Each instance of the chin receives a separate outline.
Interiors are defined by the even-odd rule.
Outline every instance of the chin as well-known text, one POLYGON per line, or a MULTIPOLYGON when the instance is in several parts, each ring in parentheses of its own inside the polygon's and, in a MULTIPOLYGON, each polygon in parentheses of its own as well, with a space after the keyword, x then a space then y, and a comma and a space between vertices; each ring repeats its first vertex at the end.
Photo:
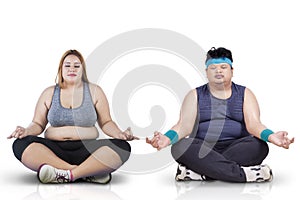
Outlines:
POLYGON ((217 84, 221 84, 226 82, 222 79, 216 79, 218 80, 214 80, 214 82, 217 84))
POLYGON ((80 81, 76 80, 72 79, 74 80, 67 80, 65 81, 69 84, 75 84, 79 82, 80 81))

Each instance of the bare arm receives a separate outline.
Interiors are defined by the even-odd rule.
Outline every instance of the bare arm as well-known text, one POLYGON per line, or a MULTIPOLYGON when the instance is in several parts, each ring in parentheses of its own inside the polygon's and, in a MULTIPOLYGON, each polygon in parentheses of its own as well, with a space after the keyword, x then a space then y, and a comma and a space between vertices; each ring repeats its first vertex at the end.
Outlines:
MULTIPOLYGON (((178 122, 170 129, 173 130, 178 133, 178 140, 179 140, 186 137, 191 134, 197 115, 197 93, 196 89, 192 89, 186 96, 182 104, 180 115, 178 122)), ((169 145, 171 142, 169 138, 159 132, 154 132, 154 136, 151 140, 147 138, 146 137, 146 142, 150 144, 155 148, 159 150, 169 145)))
MULTIPOLYGON (((243 111, 244 109, 244 117, 246 125, 246 127, 249 133, 258 138, 261 138, 261 132, 267 128, 266 126, 261 123, 260 119, 260 115, 259 106, 255 96, 252 92, 252 91, 246 88, 245 93, 243 111)), ((279 131, 272 134, 268 137, 268 141, 280 147, 282 147, 288 149, 290 144, 294 142, 294 138, 290 139, 286 136, 289 134, 285 131, 279 131)))
POLYGON ((48 87, 50 88, 45 89, 39 98, 35 109, 34 116, 32 121, 27 128, 25 128, 21 126, 17 126, 13 133, 7 137, 8 139, 13 138, 23 138, 29 135, 38 135, 42 133, 46 126, 48 122, 47 119, 47 115, 48 111, 49 101, 51 101, 53 92, 53 87, 48 87))
POLYGON ((197 93, 196 89, 193 89, 187 94, 184 100, 181 108, 179 120, 176 125, 174 125, 171 129, 177 132, 178 134, 179 140, 186 137, 190 135, 193 129, 194 125, 197 115, 197 93))
POLYGON ((245 123, 246 123, 246 127, 249 133, 253 135, 258 138, 260 138, 260 134, 263 130, 267 128, 266 126, 261 123, 260 118, 260 112, 258 103, 255 96, 252 92, 252 91, 247 88, 245 90, 244 104, 243 107, 245 123))
POLYGON ((121 131, 117 125, 112 119, 110 113, 109 104, 107 100, 106 96, 103 91, 99 86, 93 85, 94 92, 94 96, 96 100, 95 105, 98 117, 98 123, 103 132, 109 136, 113 138, 117 138, 127 140, 139 139, 137 138, 139 137, 133 136, 129 127, 126 131, 121 131))

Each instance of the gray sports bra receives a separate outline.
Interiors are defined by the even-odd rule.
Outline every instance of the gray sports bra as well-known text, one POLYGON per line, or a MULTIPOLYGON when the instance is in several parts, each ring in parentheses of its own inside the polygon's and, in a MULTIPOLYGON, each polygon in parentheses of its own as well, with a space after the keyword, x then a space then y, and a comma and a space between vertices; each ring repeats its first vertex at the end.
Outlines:
POLYGON ((60 96, 60 89, 59 85, 56 85, 52 99, 52 101, 47 117, 49 123, 54 127, 69 126, 73 126, 90 127, 95 125, 97 118, 97 114, 93 104, 92 99, 89 88, 88 83, 84 82, 83 89, 83 98, 82 102, 80 106, 76 108, 66 108, 61 105, 60 96))

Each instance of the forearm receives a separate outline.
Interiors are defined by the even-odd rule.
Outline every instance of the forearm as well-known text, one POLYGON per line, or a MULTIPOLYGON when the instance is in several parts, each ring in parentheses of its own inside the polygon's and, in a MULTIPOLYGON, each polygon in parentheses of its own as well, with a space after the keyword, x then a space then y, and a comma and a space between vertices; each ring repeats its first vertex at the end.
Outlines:
POLYGON ((245 92, 244 103, 243 112, 244 110, 244 118, 247 130, 250 134, 256 137, 265 141, 268 141, 268 136, 273 132, 269 130, 266 126, 261 123, 260 119, 260 115, 259 106, 254 94, 250 90, 246 88, 245 92))
POLYGON ((179 124, 176 124, 169 130, 164 134, 165 138, 168 138, 168 145, 173 144, 174 144, 183 138, 184 138, 190 135, 192 131, 193 130, 189 127, 191 126, 183 126, 179 124))
POLYGON ((44 128, 39 124, 35 122, 31 122, 27 128, 25 128, 26 135, 39 135, 43 132, 44 128))
POLYGON ((114 121, 110 120, 110 121, 105 122, 102 126, 101 128, 104 133, 113 138, 119 138, 120 133, 122 133, 122 132, 118 127, 114 121))
POLYGON ((261 139, 261 133, 268 128, 264 125, 260 123, 252 123, 254 124, 250 124, 252 125, 247 127, 247 131, 252 135, 260 139, 261 139))
POLYGON ((196 121, 198 113, 197 102, 197 93, 195 89, 192 89, 186 96, 183 102, 180 113, 180 117, 178 121, 170 130, 172 131, 172 130, 176 132, 177 133, 171 133, 177 135, 178 139, 179 140, 188 136, 192 133, 195 123, 197 123, 196 121))
POLYGON ((192 131, 193 130, 189 127, 191 126, 185 126, 178 124, 174 125, 170 130, 174 130, 176 132, 178 136, 178 140, 182 140, 181 139, 186 137, 190 135, 192 131))

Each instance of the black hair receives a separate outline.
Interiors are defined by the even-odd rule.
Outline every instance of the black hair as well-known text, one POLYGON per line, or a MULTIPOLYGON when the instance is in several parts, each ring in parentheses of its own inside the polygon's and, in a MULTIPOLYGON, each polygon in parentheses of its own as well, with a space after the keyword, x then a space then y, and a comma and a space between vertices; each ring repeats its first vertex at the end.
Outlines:
POLYGON ((232 63, 233 61, 232 54, 230 50, 226 49, 227 48, 220 47, 216 49, 217 48, 213 47, 207 52, 207 55, 205 63, 210 59, 215 58, 223 58, 225 57, 231 60, 232 63))

